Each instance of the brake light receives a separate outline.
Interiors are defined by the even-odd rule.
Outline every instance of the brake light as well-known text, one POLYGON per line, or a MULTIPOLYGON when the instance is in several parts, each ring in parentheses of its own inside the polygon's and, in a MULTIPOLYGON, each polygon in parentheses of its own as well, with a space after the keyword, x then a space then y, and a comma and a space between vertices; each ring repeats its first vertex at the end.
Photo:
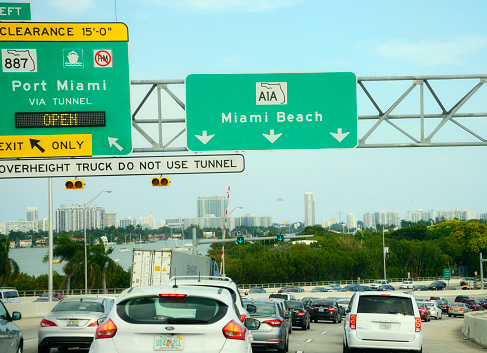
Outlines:
POLYGON ((471 308, 476 309, 478 307, 475 305, 471 308))
POLYGON ((92 322, 89 326, 88 324, 88 327, 94 327, 98 326, 98 325, 97 321, 92 322))
POLYGON ((327 311, 333 311, 336 309, 329 307, 331 308, 327 308, 327 311))
POLYGON ((159 297, 173 297, 184 298, 188 296, 185 294, 159 294, 159 297))
POLYGON ((298 314, 298 317, 301 317, 305 315, 305 312, 304 311, 300 311, 298 314))
POLYGON ((450 307, 448 307, 448 310, 452 310, 452 308, 450 307))
POLYGON ((44 319, 43 318, 40 324, 41 328, 42 327, 57 326, 54 322, 44 319))
POLYGON ((312 310, 316 310, 316 308, 312 306, 309 308, 312 310))
POLYGON ((265 323, 266 323, 274 327, 277 327, 282 325, 282 321, 278 319, 273 319, 275 320, 266 320, 262 322, 265 323))
POLYGON ((350 317, 349 321, 350 323, 350 328, 352 329, 356 329, 357 315, 355 314, 351 314, 350 317))
POLYGON ((383 296, 390 296, 390 294, 380 294, 383 296))
POLYGON ((464 308, 459 309, 462 311, 464 311, 464 308))
POLYGON ((240 314, 240 320, 243 322, 245 322, 246 316, 242 314, 241 316, 240 314))
POLYGON ((117 328, 115 324, 114 324, 112 320, 108 320, 98 327, 95 338, 98 339, 105 338, 109 338, 113 337, 116 333, 117 332, 117 328))
POLYGON ((243 327, 232 320, 228 323, 225 326, 222 330, 223 333, 226 338, 229 339, 245 340, 246 328, 243 327))
POLYGON ((417 333, 421 331, 421 318, 419 317, 415 317, 415 332, 417 332, 417 333))

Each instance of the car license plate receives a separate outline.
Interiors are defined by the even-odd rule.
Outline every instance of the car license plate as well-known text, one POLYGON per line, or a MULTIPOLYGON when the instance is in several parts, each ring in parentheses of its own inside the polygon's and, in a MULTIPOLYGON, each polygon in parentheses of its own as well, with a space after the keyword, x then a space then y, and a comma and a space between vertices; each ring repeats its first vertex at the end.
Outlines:
POLYGON ((381 323, 379 324, 380 329, 384 329, 389 330, 391 329, 391 323, 381 323))
POLYGON ((323 312, 326 311, 322 308, 319 308, 318 310, 319 312, 323 312))
POLYGON ((175 351, 179 351, 183 350, 183 336, 176 336, 158 335, 160 336, 155 336, 154 341, 154 350, 175 351))
POLYGON ((79 326, 79 320, 75 319, 77 320, 67 320, 67 326, 79 326))

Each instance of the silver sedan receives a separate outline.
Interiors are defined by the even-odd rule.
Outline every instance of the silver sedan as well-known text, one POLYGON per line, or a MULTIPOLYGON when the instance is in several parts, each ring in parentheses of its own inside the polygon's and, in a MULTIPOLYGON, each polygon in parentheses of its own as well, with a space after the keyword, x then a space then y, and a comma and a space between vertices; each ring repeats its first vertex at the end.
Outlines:
POLYGON ((98 320, 107 316, 113 305, 113 299, 100 297, 79 297, 64 299, 55 306, 50 313, 43 317, 38 330, 38 353, 49 353, 52 347, 56 347, 60 350, 66 350, 70 347, 88 348, 93 340, 98 324, 98 320))

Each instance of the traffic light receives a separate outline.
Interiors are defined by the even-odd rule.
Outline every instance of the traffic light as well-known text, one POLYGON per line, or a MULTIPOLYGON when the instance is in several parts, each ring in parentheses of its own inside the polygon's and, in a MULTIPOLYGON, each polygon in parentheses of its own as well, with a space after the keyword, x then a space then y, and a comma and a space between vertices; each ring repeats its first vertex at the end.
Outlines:
POLYGON ((237 243, 240 244, 244 244, 245 240, 243 236, 238 236, 237 239, 237 243))
POLYGON ((160 178, 152 178, 152 185, 153 187, 164 186, 169 186, 170 184, 170 179, 166 177, 162 177, 160 178))
POLYGON ((67 180, 65 183, 66 189, 84 189, 84 181, 82 180, 67 180))
POLYGON ((277 236, 277 240, 280 242, 283 242, 284 240, 284 236, 280 234, 280 235, 277 236))

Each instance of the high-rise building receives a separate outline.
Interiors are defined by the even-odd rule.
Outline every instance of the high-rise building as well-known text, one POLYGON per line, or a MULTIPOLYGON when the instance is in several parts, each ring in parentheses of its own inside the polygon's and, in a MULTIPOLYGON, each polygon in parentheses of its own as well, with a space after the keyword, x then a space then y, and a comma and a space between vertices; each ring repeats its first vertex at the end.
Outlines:
POLYGON ((313 193, 311 192, 305 192, 304 197, 305 223, 304 221, 305 226, 311 226, 315 225, 315 210, 313 197, 313 193))
POLYGON ((357 217, 355 214, 349 213, 347 215, 347 222, 346 226, 348 231, 350 232, 356 230, 357 228, 357 217))
POLYGON ((28 207, 27 210, 27 221, 37 221, 38 219, 38 208, 36 207, 28 207))
MULTIPOLYGON (((79 231, 84 229, 84 210, 83 206, 74 204, 71 206, 67 206, 63 204, 56 210, 56 228, 57 232, 64 232, 79 231)), ((106 226, 105 208, 98 206, 94 206, 92 207, 86 207, 85 211, 86 213, 86 229, 99 229, 107 227, 106 226)))
POLYGON ((463 211, 459 209, 454 210, 456 211, 437 211, 437 216, 439 219, 452 220, 457 219, 467 221, 465 220, 475 219, 475 212, 472 210, 468 210, 466 209, 463 211))
POLYGON ((375 222, 376 226, 380 224, 380 225, 387 226, 394 226, 399 227, 401 226, 400 217, 400 213, 398 212, 387 212, 383 210, 382 210, 378 212, 375 212, 374 217, 375 215, 375 222))
POLYGON ((197 200, 197 217, 207 217, 213 215, 216 217, 224 217, 226 209, 226 198, 221 196, 209 196, 203 197, 199 196, 197 200))
POLYGON ((375 219, 375 215, 371 213, 367 213, 363 215, 363 221, 364 227, 365 229, 370 228, 375 229, 376 227, 375 219))
POLYGON ((417 223, 417 222, 424 221, 435 220, 435 210, 425 211, 419 209, 415 211, 408 211, 406 215, 406 221, 417 223))
POLYGON ((117 212, 105 212, 106 222, 106 226, 109 227, 117 227, 117 220, 116 218, 117 212))
POLYGON ((149 217, 140 217, 140 224, 142 228, 147 229, 156 229, 156 223, 155 218, 151 213, 149 217))
POLYGON ((134 218, 130 217, 123 217, 125 218, 121 218, 118 222, 120 227, 124 228, 130 225, 133 225, 135 228, 136 223, 136 220, 134 218))

